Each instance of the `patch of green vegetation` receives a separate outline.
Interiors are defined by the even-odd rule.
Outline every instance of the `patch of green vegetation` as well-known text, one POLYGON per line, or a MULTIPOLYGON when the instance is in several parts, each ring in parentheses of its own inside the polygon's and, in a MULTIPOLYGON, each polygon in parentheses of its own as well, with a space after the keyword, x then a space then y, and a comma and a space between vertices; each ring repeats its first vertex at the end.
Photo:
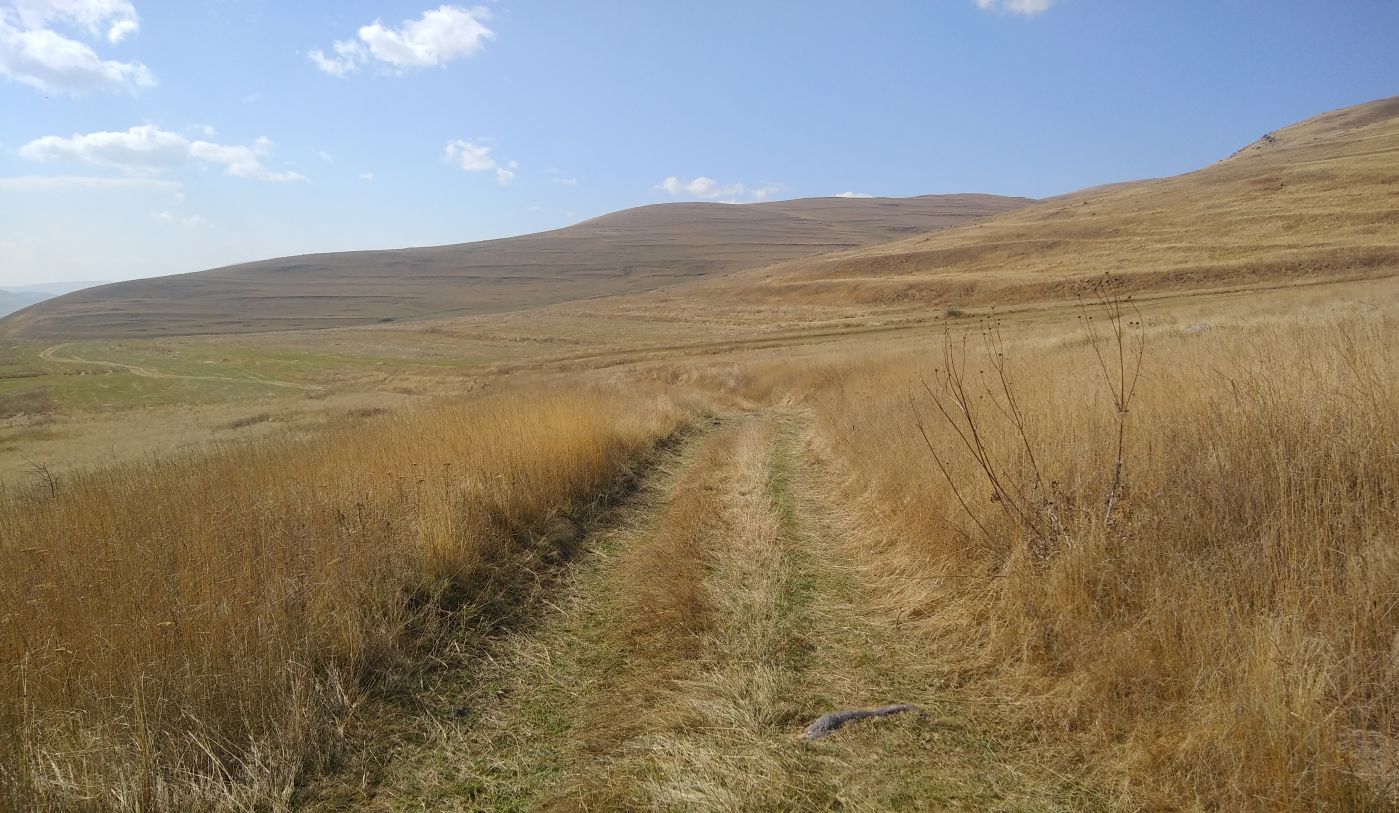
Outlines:
POLYGON ((0 356, 0 398, 38 389, 45 390, 55 409, 89 411, 116 410, 155 405, 213 403, 255 397, 302 394, 303 390, 261 383, 253 379, 273 377, 230 361, 212 363, 132 342, 113 345, 98 343, 63 344, 55 349, 48 345, 26 344, 8 346, 0 356), (129 369, 107 365, 100 362, 128 365, 166 377, 154 377, 129 369))

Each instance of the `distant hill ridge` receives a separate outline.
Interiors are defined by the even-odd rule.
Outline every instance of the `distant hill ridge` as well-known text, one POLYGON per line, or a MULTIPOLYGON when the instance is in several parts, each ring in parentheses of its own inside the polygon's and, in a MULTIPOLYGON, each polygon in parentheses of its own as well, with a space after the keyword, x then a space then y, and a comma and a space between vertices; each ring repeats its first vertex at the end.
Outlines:
POLYGON ((110 284, 59 297, 0 322, 0 335, 59 339, 225 333, 346 326, 415 318, 489 313, 647 290, 798 257, 877 244, 1019 209, 1033 202, 1027 199, 965 194, 906 198, 818 198, 754 204, 681 203, 653 205, 618 212, 558 230, 503 239, 436 247, 318 254, 281 258, 174 276, 110 284))
POLYGON ((665 204, 622 211, 556 231, 462 245, 284 258, 165 278, 108 285, 60 297, 0 320, 0 335, 37 338, 129 337, 345 326, 396 320, 499 312, 684 285, 677 295, 737 304, 788 303, 919 308, 1069 298, 1087 292, 1108 273, 1128 291, 1197 289, 1399 275, 1399 96, 1326 113, 1269 134, 1214 165, 1176 177, 1109 185, 1040 201, 979 195, 876 199, 819 198, 739 206, 701 203, 665 204))
POLYGON ((56 281, 43 283, 0 286, 0 318, 42 301, 58 296, 105 283, 96 281, 56 281))
POLYGON ((819 304, 920 308, 1069 299, 1089 292, 1109 273, 1124 291, 1194 290, 1399 275, 1399 96, 1334 111, 1270 133, 1224 160, 1197 171, 1170 178, 1111 185, 1048 199, 1017 211, 951 229, 867 247, 781 262, 749 273, 698 283, 685 293, 712 302, 819 304))
POLYGON ((8 289, 0 289, 0 316, 4 316, 49 298, 49 295, 41 293, 8 289))

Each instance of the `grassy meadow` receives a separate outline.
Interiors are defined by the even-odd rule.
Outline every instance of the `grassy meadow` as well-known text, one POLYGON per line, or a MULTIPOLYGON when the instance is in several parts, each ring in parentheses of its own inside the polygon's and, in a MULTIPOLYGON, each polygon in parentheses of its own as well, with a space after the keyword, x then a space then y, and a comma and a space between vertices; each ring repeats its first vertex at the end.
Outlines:
MULTIPOLYGON (((122 424, 135 434, 129 459, 29 469, 0 492, 1 780, 9 807, 38 810, 326 810, 450 806, 724 810, 825 804, 852 793, 868 809, 899 809, 917 798, 996 809, 1382 810, 1394 792, 1384 768, 1396 755, 1396 621, 1399 379, 1392 280, 1140 299, 1111 316, 1094 300, 909 319, 828 317, 791 333, 728 324, 729 337, 703 344, 605 344, 588 358, 548 356, 455 391, 443 382, 410 398, 372 387, 139 408, 58 418, 95 435, 122 424), (793 745, 794 732, 831 707, 915 702, 927 713, 820 748, 793 745), (139 453, 141 424, 167 421, 175 408, 225 432, 200 445, 139 453), (677 432, 691 437, 650 475, 645 466, 677 432), (642 489, 621 518, 606 519, 630 481, 642 489), (442 711, 473 697, 465 721, 442 711)), ((666 311, 698 332, 713 312, 666 311)))
POLYGON ((1394 192, 1399 118, 1387 101, 1319 116, 1195 173, 1061 197, 932 234, 648 290, 515 312, 304 331, 73 341, 9 339, 0 348, 0 807, 22 811, 224 811, 603 810, 1380 811, 1399 807, 1399 359, 1394 192), (802 731, 825 713, 896 704, 914 709, 812 741, 802 731))
POLYGON ((864 521, 855 540, 872 577, 886 587, 886 609, 942 645, 953 668, 991 697, 1009 699, 1026 725, 1059 731, 1125 787, 1120 804, 1131 809, 1382 810, 1370 784, 1395 754, 1399 573, 1393 542, 1399 530, 1399 456, 1391 428, 1399 421, 1399 359, 1393 308, 1196 331, 1145 323, 1126 324, 1123 354, 1099 314, 1092 333, 1025 342, 992 321, 919 359, 841 375, 813 393, 822 453, 845 474, 845 494, 864 521))
POLYGON ((9 809, 92 810, 256 809, 287 799, 300 772, 333 757, 334 729, 371 688, 385 689, 405 667, 449 638, 459 642, 507 616, 518 595, 535 589, 597 502, 619 487, 652 446, 677 429, 688 413, 662 390, 632 391, 517 392, 325 428, 311 437, 286 435, 252 444, 83 472, 0 492, 0 662, 0 797, 9 809))

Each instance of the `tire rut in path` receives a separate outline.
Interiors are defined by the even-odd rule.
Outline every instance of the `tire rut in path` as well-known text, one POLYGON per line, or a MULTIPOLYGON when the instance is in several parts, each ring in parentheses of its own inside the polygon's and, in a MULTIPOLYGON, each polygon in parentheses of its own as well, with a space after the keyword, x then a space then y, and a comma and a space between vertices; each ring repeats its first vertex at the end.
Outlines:
POLYGON ((916 810, 967 807, 980 810, 1082 810, 1073 788, 1057 787, 1057 777, 1029 776, 1015 764, 1034 762, 1009 748, 963 706, 948 703, 943 669, 928 642, 900 632, 860 573, 858 547, 850 543, 849 517, 807 452, 810 419, 802 410, 773 408, 738 441, 728 474, 723 535, 712 538, 706 587, 717 611, 685 673, 659 694, 653 729, 627 740, 611 759, 623 768, 610 784, 632 789, 616 808, 671 810, 916 810), (800 740, 806 726, 828 711, 913 702, 928 712, 859 722, 815 744, 800 740))
POLYGON ((807 416, 799 410, 774 408, 732 419, 689 446, 646 489, 617 527, 595 539, 559 599, 539 623, 513 636, 484 670, 438 690, 440 709, 459 701, 472 708, 466 717, 440 717, 430 738, 399 749, 370 810, 911 810, 962 808, 985 810, 1071 810, 1093 808, 1072 780, 1045 779, 1020 752, 961 704, 948 703, 942 670, 929 643, 902 633, 880 604, 860 565, 836 492, 806 454, 807 416), (856 723, 814 744, 800 741, 803 728, 825 712, 898 702, 917 703, 926 713, 856 723))
POLYGON ((478 810, 471 787, 462 786, 440 762, 461 746, 462 732, 475 730, 480 719, 504 702, 503 688, 517 666, 506 660, 537 635, 537 629, 566 602, 577 572, 585 568, 596 543, 652 509, 650 505, 696 448, 704 448, 706 437, 723 425, 723 418, 702 416, 660 441, 648 457, 638 462, 603 495, 577 513, 560 513, 561 528, 547 528, 538 543, 557 547, 557 565, 533 574, 536 588, 505 617, 462 630, 461 638, 435 658, 436 665, 413 677, 415 685, 397 685, 389 695, 372 694, 361 699, 339 729, 348 747, 332 769, 316 773, 297 789, 289 803, 291 810, 319 812, 424 809, 413 801, 425 796, 452 800, 444 809, 478 810))
POLYGON ((48 347, 38 355, 44 360, 56 363, 96 366, 129 372, 141 378, 255 384, 312 391, 325 389, 322 386, 302 383, 262 378, 219 376, 201 376, 170 373, 120 362, 89 360, 74 356, 70 357, 63 357, 56 354, 68 344, 66 342, 48 347))

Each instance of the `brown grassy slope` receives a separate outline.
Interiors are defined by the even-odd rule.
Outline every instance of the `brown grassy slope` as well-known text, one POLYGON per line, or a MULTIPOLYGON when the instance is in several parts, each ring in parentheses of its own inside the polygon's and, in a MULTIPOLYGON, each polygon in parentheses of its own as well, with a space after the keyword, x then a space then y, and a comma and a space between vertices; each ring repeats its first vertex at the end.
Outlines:
POLYGON ((1138 335, 1146 338, 1146 360, 1126 410, 1120 470, 1113 389, 1121 390, 1118 351, 1101 325, 1102 360, 1067 318, 1061 342, 1020 335, 1009 325, 1003 345, 972 334, 964 357, 954 334, 950 364, 935 344, 922 359, 831 370, 812 397, 835 470, 846 472, 869 569, 883 571, 890 611, 909 622, 907 634, 936 640, 975 685, 1009 698, 1034 728, 1060 732, 1123 788, 1113 807, 1126 810, 1333 811, 1394 810, 1399 798, 1392 767, 1399 758, 1399 560, 1393 542, 1399 529, 1399 462, 1390 430, 1399 420, 1399 355, 1395 353, 1393 308, 1368 308, 1189 333, 1151 316, 1128 332, 1128 369, 1138 335), (947 370, 962 371, 962 391, 947 370))
POLYGON ((796 257, 874 244, 1023 207, 1028 200, 980 195, 955 195, 892 199, 822 198, 736 206, 708 203, 665 204, 626 210, 552 232, 450 246, 310 255, 268 260, 189 274, 106 285, 62 297, 0 322, 0 335, 34 338, 90 338, 225 333, 333 327, 409 318, 489 313, 622 293, 643 291, 706 275, 757 267, 796 257))
POLYGON ((1202 170, 1173 178, 1118 185, 1050 200, 1016 212, 950 230, 838 254, 795 260, 732 278, 699 283, 695 294, 744 302, 891 305, 951 305, 1017 302, 1074 296, 1105 272, 1122 276, 1129 289, 1200 289, 1261 282, 1393 274, 1399 271, 1399 101, 1398 97, 1329 113, 1269 135, 1230 158, 1202 170))

